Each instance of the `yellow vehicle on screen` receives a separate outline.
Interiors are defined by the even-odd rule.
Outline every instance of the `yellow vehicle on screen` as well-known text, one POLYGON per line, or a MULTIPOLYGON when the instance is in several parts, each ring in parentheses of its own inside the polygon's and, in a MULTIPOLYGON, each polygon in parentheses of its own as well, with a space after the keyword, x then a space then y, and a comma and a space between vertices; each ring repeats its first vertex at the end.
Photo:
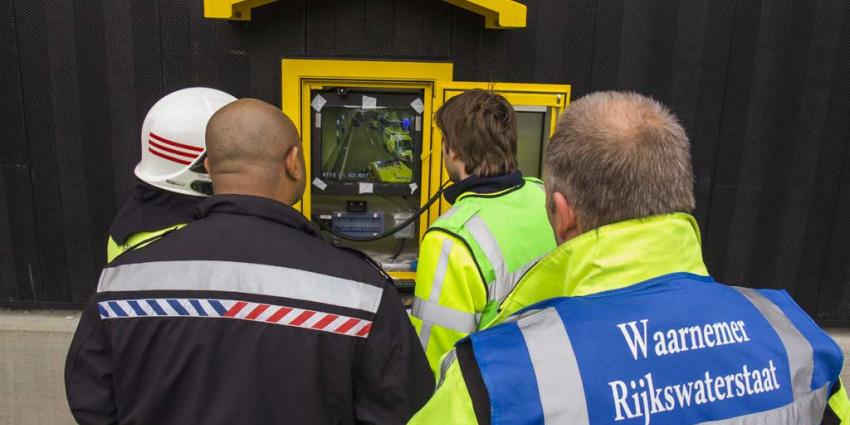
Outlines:
POLYGON ((402 161, 409 163, 412 161, 413 153, 413 145, 411 137, 406 131, 400 128, 392 126, 383 128, 383 138, 384 144, 388 152, 402 161))
POLYGON ((375 161, 370 164, 370 170, 379 182, 386 183, 409 183, 412 181, 413 173, 410 167, 403 162, 396 160, 390 160, 386 161, 375 161))

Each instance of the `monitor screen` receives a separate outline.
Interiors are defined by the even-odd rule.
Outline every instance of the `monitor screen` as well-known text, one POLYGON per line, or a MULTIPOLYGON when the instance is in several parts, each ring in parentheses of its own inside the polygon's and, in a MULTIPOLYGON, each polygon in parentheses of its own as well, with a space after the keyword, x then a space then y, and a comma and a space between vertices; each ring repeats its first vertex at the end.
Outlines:
POLYGON ((413 179, 413 166, 412 162, 414 147, 411 133, 413 120, 412 111, 392 109, 375 109, 369 110, 341 107, 323 108, 322 117, 322 157, 321 178, 327 182, 340 181, 395 183, 411 183, 413 179))
POLYGON ((363 183, 372 183, 376 192, 394 186, 407 186, 418 181, 421 132, 421 113, 413 107, 422 100, 415 94, 385 93, 349 93, 343 96, 333 93, 317 93, 325 102, 320 111, 313 116, 314 123, 313 138, 314 174, 331 190, 363 183))

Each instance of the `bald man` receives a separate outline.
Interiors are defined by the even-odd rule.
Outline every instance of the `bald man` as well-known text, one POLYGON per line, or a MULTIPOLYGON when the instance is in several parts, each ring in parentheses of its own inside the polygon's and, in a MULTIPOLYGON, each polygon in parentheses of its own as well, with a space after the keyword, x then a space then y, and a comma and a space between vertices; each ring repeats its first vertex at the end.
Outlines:
POLYGON ((435 385, 426 359, 395 290, 385 275, 360 254, 330 246, 292 205, 301 198, 305 185, 305 168, 299 136, 291 121, 275 107, 258 100, 244 99, 229 104, 214 114, 207 126, 207 164, 216 194, 200 204, 197 221, 143 248, 124 254, 103 271, 96 294, 83 315, 69 353, 66 371, 67 398, 76 419, 82 425, 138 423, 163 425, 218 424, 403 424, 426 402, 435 385))

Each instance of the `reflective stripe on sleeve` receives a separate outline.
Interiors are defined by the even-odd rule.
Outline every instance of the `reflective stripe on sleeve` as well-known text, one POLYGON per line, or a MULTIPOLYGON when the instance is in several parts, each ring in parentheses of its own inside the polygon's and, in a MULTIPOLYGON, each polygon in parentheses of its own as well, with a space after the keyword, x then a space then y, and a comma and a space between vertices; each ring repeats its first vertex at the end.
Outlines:
POLYGON ((513 272, 509 272, 502 252, 496 239, 484 221, 480 216, 474 215, 464 226, 470 233, 489 261, 494 272, 494 281, 488 282, 488 301, 495 301, 500 304, 510 293, 518 281, 540 258, 536 259, 520 267, 513 272))
POLYGON ((787 354, 791 376, 794 397, 797 398, 811 393, 813 369, 813 349, 808 341, 777 306, 753 289, 738 287, 734 287, 738 291, 752 303, 767 320, 779 336, 787 354))
POLYGON ((124 265, 103 269, 97 292, 176 290, 203 291, 222 291, 271 296, 307 301, 367 311, 374 314, 377 310, 383 293, 382 288, 351 280, 295 269, 268 265, 221 261, 165 261, 124 265))
POLYGON ((443 284, 445 279, 448 268, 449 258, 453 244, 453 239, 447 238, 443 240, 440 254, 433 278, 429 299, 435 302, 439 302, 443 284))
POLYGON ((536 314, 520 319, 517 323, 525 341, 536 378, 545 424, 573 424, 578 425, 589 424, 588 414, 581 376, 568 334, 560 317, 554 308, 548 308, 536 314))
POLYGON ((470 333, 477 329, 477 316, 473 313, 469 313, 457 310, 437 304, 437 303, 416 298, 413 303, 412 310, 412 314, 420 319, 424 322, 437 325, 463 333, 470 333))
POLYGON ((419 336, 420 344, 422 345, 423 349, 427 353, 428 344, 430 337, 432 326, 431 322, 423 322, 420 329, 419 336))

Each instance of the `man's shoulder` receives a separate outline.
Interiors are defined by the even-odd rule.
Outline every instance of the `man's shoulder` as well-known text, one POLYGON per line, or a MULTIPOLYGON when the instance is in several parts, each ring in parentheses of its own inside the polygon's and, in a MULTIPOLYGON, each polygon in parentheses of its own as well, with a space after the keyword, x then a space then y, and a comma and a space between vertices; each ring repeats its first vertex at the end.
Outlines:
POLYGON ((383 286, 387 279, 377 264, 359 251, 337 247, 316 236, 288 227, 268 224, 253 217, 244 217, 243 223, 230 222, 231 226, 225 227, 208 219, 195 220, 184 227, 164 234, 144 246, 121 255, 108 266, 115 267, 131 264, 182 261, 215 261, 287 268, 356 281, 374 286, 383 286))
POLYGON ((473 217, 480 211, 481 206, 478 202, 469 201, 465 199, 461 199, 456 203, 447 211, 440 216, 429 228, 429 230, 441 230, 456 233, 473 217))

